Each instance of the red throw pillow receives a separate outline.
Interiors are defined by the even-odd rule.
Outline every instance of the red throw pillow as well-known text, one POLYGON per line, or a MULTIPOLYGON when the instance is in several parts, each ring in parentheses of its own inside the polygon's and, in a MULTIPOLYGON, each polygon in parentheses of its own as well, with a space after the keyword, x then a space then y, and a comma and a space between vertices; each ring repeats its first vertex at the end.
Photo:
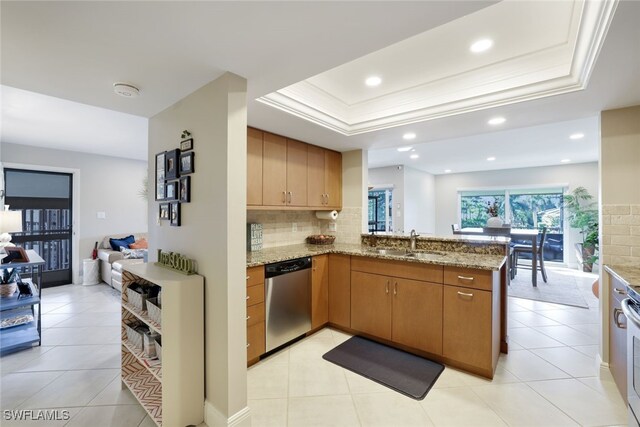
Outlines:
POLYGON ((148 242, 145 238, 141 238, 143 239, 138 240, 128 246, 132 249, 148 249, 148 242))

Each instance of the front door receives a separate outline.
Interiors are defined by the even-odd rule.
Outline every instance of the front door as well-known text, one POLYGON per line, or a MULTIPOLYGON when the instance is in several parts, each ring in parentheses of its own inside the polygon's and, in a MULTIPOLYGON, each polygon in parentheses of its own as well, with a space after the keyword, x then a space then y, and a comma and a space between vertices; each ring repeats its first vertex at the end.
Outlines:
POLYGON ((72 255, 72 174, 14 169, 4 169, 6 193, 5 204, 9 205, 11 210, 22 210, 23 226, 23 232, 13 234, 12 241, 17 246, 35 250, 45 261, 43 273, 43 287, 55 286, 72 283, 71 259, 72 255))

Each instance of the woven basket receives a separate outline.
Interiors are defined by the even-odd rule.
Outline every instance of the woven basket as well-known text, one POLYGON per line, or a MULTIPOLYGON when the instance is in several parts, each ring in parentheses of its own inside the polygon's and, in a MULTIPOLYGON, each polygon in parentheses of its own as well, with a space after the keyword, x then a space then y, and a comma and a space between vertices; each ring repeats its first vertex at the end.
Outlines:
POLYGON ((162 361, 162 354, 161 337, 159 334, 155 339, 156 355, 159 360, 162 361))
POLYGON ((326 245, 333 244, 336 238, 335 236, 329 235, 311 235, 307 237, 307 242, 310 244, 322 245, 326 245))
POLYGON ((0 297, 7 298, 13 296, 17 289, 17 285, 14 281, 14 283, 2 284, 0 284, 0 297))
POLYGON ((135 322, 130 324, 124 324, 128 340, 130 344, 139 350, 143 350, 143 344, 142 333, 135 329, 139 324, 135 322))
POLYGON ((141 294, 127 287, 127 294, 129 303, 133 305, 136 308, 141 311, 146 311, 146 304, 147 294, 141 294))
POLYGON ((157 298, 150 298, 146 300, 146 306, 149 318, 154 322, 161 326, 161 308, 157 304, 157 298))

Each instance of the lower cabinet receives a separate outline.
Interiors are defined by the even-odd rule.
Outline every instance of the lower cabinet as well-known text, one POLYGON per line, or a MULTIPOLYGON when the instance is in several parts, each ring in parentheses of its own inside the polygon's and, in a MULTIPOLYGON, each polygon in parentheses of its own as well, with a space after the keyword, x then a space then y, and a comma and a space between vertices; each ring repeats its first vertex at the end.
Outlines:
POLYGON ((265 337, 265 308, 264 299, 265 295, 264 280, 264 266, 247 268, 247 295, 246 300, 247 342, 247 358, 248 364, 252 364, 258 361, 259 356, 265 353, 266 348, 265 337))
POLYGON ((353 271, 351 277, 351 328, 387 340, 435 354, 442 354, 442 285, 426 282, 353 271))
POLYGON ((609 275, 610 279, 609 312, 609 367, 614 380, 622 397, 626 403, 627 397, 627 347, 626 318, 621 309, 621 302, 626 296, 626 289, 625 285, 612 275, 609 275))
POLYGON ((315 329, 324 325, 328 322, 329 307, 328 306, 329 258, 329 255, 320 255, 312 257, 311 299, 311 328, 315 329))
POLYGON ((488 369, 492 368, 492 292, 475 289, 450 286, 444 285, 443 318, 443 356, 469 365, 488 369))
POLYGON ((329 303, 328 304, 328 321, 332 324, 346 328, 351 327, 351 256, 342 254, 329 254, 329 269, 328 292, 329 303))

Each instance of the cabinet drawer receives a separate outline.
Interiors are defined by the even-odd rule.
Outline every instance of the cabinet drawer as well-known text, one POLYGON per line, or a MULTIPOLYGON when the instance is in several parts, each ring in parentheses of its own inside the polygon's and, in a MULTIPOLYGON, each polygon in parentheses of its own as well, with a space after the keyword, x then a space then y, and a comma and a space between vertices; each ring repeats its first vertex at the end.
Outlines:
POLYGON ((493 271, 489 270, 483 270, 455 267, 450 267, 444 266, 444 283, 450 285, 466 287, 485 290, 492 291, 493 287, 493 271))
POLYGON ((247 308, 247 326, 253 325, 257 323, 265 321, 265 308, 264 303, 260 303, 247 308))
POLYGON ((353 256, 351 262, 351 270, 374 274, 424 281, 435 283, 442 283, 443 277, 443 267, 438 265, 434 265, 412 262, 388 260, 370 257, 359 257, 353 256))
POLYGON ((264 302, 264 296, 265 298, 264 289, 264 283, 259 283, 261 284, 255 286, 251 286, 247 288, 247 297, 246 302, 248 307, 264 302))
POLYGON ((265 353, 265 322, 260 322, 258 323, 247 327, 247 360, 250 361, 256 358, 265 353))
POLYGON ((255 267, 247 268, 247 279, 246 279, 248 287, 264 283, 264 266, 255 267))

